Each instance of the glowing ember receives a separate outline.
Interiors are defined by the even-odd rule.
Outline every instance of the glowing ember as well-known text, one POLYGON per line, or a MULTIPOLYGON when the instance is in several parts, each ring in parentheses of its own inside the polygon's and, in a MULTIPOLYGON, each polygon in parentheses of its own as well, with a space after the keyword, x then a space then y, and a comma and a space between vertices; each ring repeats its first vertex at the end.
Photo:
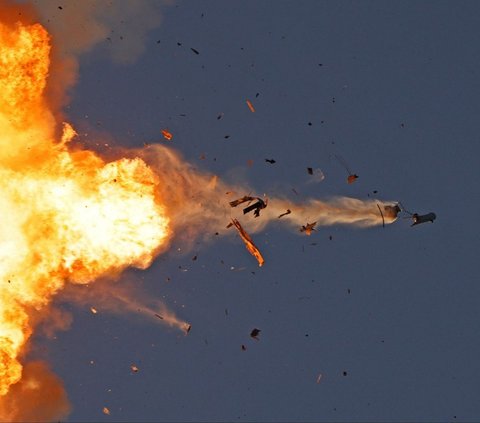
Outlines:
POLYGON ((173 136, 168 130, 165 129, 161 131, 161 132, 165 139, 169 141, 172 140, 173 136))

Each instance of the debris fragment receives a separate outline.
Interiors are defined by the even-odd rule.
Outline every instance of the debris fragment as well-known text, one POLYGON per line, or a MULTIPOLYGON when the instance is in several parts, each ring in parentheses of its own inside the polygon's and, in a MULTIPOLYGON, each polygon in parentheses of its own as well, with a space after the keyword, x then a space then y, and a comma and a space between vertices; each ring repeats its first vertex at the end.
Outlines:
POLYGON ((306 235, 310 236, 312 232, 312 231, 316 230, 315 227, 315 226, 317 222, 312 222, 314 223, 307 223, 306 225, 302 225, 300 232, 305 232, 306 235))
POLYGON ((359 176, 351 172, 351 171, 346 161, 339 155, 334 154, 335 157, 343 167, 347 170, 348 174, 347 181, 348 184, 351 184, 356 181, 359 177, 359 176))
POLYGON ((199 52, 199 51, 193 48, 191 48, 191 51, 195 53, 197 55, 201 54, 199 52))
POLYGON ((164 319, 164 317, 156 313, 154 315, 158 318, 162 320, 164 319))
POLYGON ((381 215, 382 219, 382 225, 384 229, 385 227, 385 221, 383 213, 378 203, 377 202, 377 206, 381 215))
POLYGON ((256 328, 255 328, 251 331, 250 336, 253 338, 257 340, 259 340, 258 335, 260 334, 261 330, 256 328))
POLYGON ((240 236, 244 242, 248 251, 256 258, 258 263, 260 267, 264 264, 264 259, 260 252, 253 242, 253 241, 247 232, 243 228, 237 219, 232 218, 232 223, 236 228, 240 236))
POLYGON ((399 205, 397 204, 393 205, 388 205, 384 206, 384 215, 393 219, 397 218, 398 213, 402 210, 401 209, 399 205))
POLYGON ((424 215, 420 215, 417 213, 413 213, 412 217, 414 223, 410 226, 414 226, 423 223, 429 222, 433 223, 436 218, 436 214, 432 212, 429 213, 424 215))
POLYGON ((102 410, 105 415, 110 415, 110 411, 107 407, 103 407, 103 410, 102 410))
POLYGON ((250 102, 247 98, 246 103, 251 112, 254 113, 255 111, 255 110, 251 102, 250 102))
POLYGON ((317 168, 315 169, 311 168, 307 168, 308 173, 314 177, 310 179, 309 182, 320 182, 324 180, 325 178, 325 176, 321 169, 317 168))
POLYGON ((185 335, 187 335, 190 331, 192 326, 190 325, 192 324, 185 323, 184 329, 185 331, 185 335))
POLYGON ((140 370, 139 369, 136 365, 132 364, 130 367, 132 372, 136 373, 140 370))
POLYGON ((255 198, 256 197, 247 196, 243 196, 243 197, 236 200, 230 201, 229 203, 231 207, 236 207, 236 206, 245 202, 254 200, 255 198))
POLYGON ((272 159, 265 159, 265 162, 272 164, 276 163, 276 160, 272 159))
POLYGON ((246 346, 242 344, 241 347, 242 351, 246 351, 247 350, 246 346))
POLYGON ((168 130, 164 129, 162 130, 161 131, 161 132, 165 139, 170 141, 171 139, 172 141, 173 136, 168 130))
POLYGON ((278 216, 278 218, 280 218, 291 213, 291 210, 289 209, 287 209, 286 212, 283 213, 278 216))
POLYGON ((321 380, 322 376, 322 374, 320 373, 317 378, 316 383, 319 384, 321 380))
POLYGON ((267 198, 264 202, 261 198, 257 197, 257 202, 254 203, 247 207, 243 209, 243 213, 246 214, 250 212, 250 211, 254 211, 254 216, 258 218, 260 214, 260 210, 266 208, 268 203, 268 199, 267 198))
POLYGON ((355 174, 352 174, 347 177, 347 183, 349 184, 353 184, 351 183, 355 182, 355 180, 359 178, 359 176, 355 174))
POLYGON ((217 116, 217 120, 220 120, 224 115, 223 111, 222 113, 221 113, 217 116))
POLYGON ((97 314, 98 312, 94 307, 90 307, 90 311, 94 314, 97 314))

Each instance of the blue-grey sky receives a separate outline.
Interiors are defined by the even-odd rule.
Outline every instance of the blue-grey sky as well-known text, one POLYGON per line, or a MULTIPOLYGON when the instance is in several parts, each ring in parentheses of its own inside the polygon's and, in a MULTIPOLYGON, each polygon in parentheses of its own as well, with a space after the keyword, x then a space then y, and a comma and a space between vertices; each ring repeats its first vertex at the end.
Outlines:
POLYGON ((194 165, 229 182, 243 182, 270 196, 285 194, 295 201, 339 195, 401 201, 410 211, 437 213, 437 222, 410 228, 410 220, 402 219, 384 228, 325 227, 308 236, 276 223, 254 237, 267 262, 260 269, 237 236, 198 241, 188 253, 178 252, 175 244, 146 271, 129 271, 119 284, 133 281, 146 296, 158 298, 193 326, 189 336, 131 314, 90 313, 89 306, 60 301, 58 305, 74 315, 70 331, 59 332, 54 340, 37 337, 31 354, 47 357, 54 371, 63 379, 73 407, 69 421, 476 421, 480 413, 480 353, 478 261, 480 204, 478 195, 480 43, 479 2, 284 1, 228 2, 202 0, 152 4, 162 13, 162 24, 147 33, 144 52, 134 63, 122 64, 111 60, 111 44, 122 44, 120 29, 80 58, 79 79, 65 113, 84 139, 93 146, 102 133, 109 143, 137 148, 148 142, 167 143, 159 132, 166 127, 175 135, 170 144, 194 165), (346 184, 346 172, 332 155, 342 155, 359 178, 353 185, 346 184), (310 183, 306 167, 320 168, 326 176, 322 182, 310 183), (261 329, 258 342, 248 336, 254 327, 261 329), (256 112, 251 114, 244 100, 253 102, 256 112), (140 369, 132 374, 132 363, 140 369))

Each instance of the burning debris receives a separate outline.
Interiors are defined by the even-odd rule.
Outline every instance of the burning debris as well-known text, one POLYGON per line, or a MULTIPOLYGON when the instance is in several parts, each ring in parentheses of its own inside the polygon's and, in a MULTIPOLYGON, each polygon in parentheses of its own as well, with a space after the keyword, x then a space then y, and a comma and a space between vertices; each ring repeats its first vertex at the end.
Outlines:
POLYGON ((173 137, 172 133, 165 129, 164 129, 162 130, 161 131, 161 132, 163 136, 166 140, 171 141, 173 137))
POLYGON ((248 251, 256 258, 259 266, 261 267, 264 263, 264 259, 260 252, 253 242, 253 241, 247 232, 243 228, 237 219, 232 219, 232 223, 236 228, 240 236, 244 242, 248 251))
POLYGON ((247 98, 246 103, 249 109, 253 114, 255 111, 254 107, 251 102, 250 102, 247 98))
POLYGON ((348 173, 347 182, 349 184, 351 184, 357 180, 360 177, 352 172, 351 172, 350 168, 345 160, 339 155, 335 155, 335 157, 342 166, 346 169, 348 173))
POLYGON ((318 222, 315 222, 311 223, 307 223, 306 225, 302 225, 300 232, 305 232, 306 235, 310 236, 312 232, 312 231, 316 231, 315 227, 317 223, 318 222))

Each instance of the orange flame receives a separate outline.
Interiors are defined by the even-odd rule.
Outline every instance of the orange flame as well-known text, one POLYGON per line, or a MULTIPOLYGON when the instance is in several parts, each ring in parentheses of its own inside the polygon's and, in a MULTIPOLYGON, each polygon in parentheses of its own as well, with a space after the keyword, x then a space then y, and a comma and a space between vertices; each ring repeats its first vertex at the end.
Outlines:
POLYGON ((0 142, 0 201, 2 212, 0 223, 0 346, 0 418, 10 387, 22 378, 21 357, 34 326, 28 311, 46 308, 54 294, 68 282, 82 284, 108 273, 116 273, 128 266, 147 267, 161 246, 167 242, 170 234, 170 220, 158 194, 159 177, 139 158, 123 159, 107 163, 92 152, 80 150, 72 152, 67 149, 67 144, 75 135, 75 130, 65 123, 60 143, 55 141, 55 119, 45 100, 45 90, 50 62, 50 37, 40 24, 26 25, 17 22, 13 27, 0 23, 0 142))

